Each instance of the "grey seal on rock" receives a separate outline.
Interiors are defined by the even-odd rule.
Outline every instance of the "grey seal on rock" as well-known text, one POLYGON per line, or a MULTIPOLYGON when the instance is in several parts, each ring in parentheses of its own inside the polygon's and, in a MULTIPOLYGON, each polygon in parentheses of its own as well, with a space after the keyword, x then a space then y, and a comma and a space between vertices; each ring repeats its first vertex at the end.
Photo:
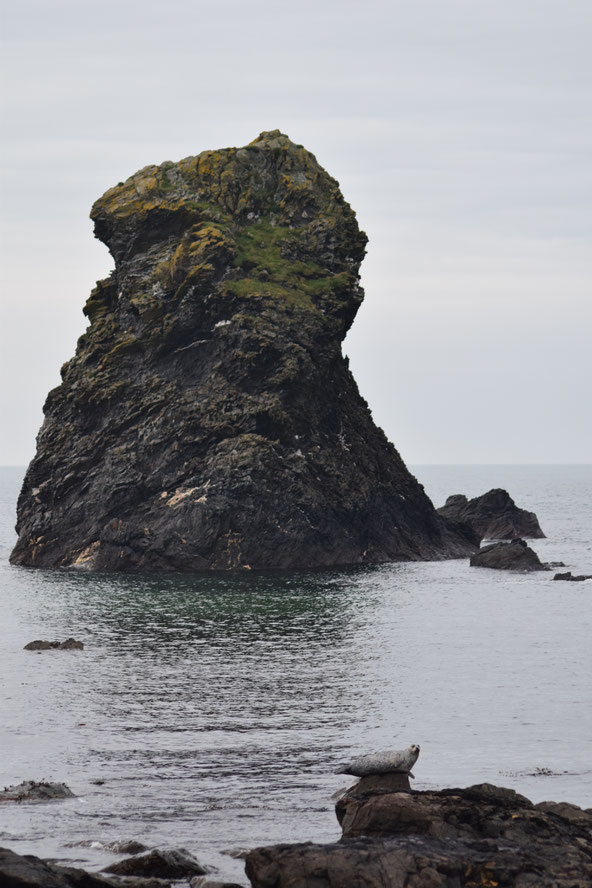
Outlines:
POLYGON ((361 777, 392 772, 408 773, 410 777, 414 778, 411 769, 417 760, 420 752, 420 745, 412 744, 406 750, 376 752, 355 758, 349 762, 343 764, 333 773, 343 773, 361 777))

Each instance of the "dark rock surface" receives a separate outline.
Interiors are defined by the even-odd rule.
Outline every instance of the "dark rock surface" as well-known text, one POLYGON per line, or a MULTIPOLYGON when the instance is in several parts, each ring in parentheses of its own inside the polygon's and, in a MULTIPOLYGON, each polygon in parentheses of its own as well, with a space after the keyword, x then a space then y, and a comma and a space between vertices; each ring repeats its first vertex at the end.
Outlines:
POLYGON ((569 581, 573 581, 578 582, 592 579, 592 575, 574 575, 570 572, 566 572, 564 573, 558 573, 552 578, 555 580, 569 581))
POLYGON ((53 783, 42 781, 25 781, 18 785, 6 787, 0 793, 0 803, 5 802, 31 802, 50 801, 71 798, 75 798, 75 794, 63 783, 53 783))
POLYGON ((113 888, 113 882, 101 877, 76 868, 64 867, 49 863, 31 855, 21 856, 8 849, 0 848, 0 887, 5 888, 113 888))
POLYGON ((507 543, 501 542, 482 547, 481 549, 470 557, 470 565, 473 566, 521 572, 548 570, 546 566, 542 563, 535 552, 528 546, 524 540, 517 539, 507 543))
POLYGON ((106 867, 103 872, 124 876, 132 876, 153 877, 163 879, 183 879, 198 875, 205 875, 207 871, 189 852, 184 849, 160 850, 156 849, 146 854, 123 859, 106 867))
POLYGON ((243 888, 243 886, 232 882, 209 879, 207 876, 196 876, 190 880, 190 888, 243 888))
POLYGON ((35 457, 27 472, 18 503, 18 540, 10 561, 19 565, 107 570, 180 570, 307 567, 464 556, 476 547, 441 518, 382 431, 377 428, 342 355, 341 343, 363 299, 358 273, 367 241, 336 183, 309 152, 277 131, 264 133, 246 148, 206 151, 196 157, 144 168, 97 200, 92 210, 96 236, 108 246, 116 263, 110 278, 97 283, 84 309, 91 324, 79 340, 75 356, 62 367, 62 384, 48 394, 35 457))
POLYGON ((448 497, 444 506, 437 509, 438 513, 449 521, 468 524, 481 539, 508 540, 520 538, 545 538, 536 515, 518 507, 507 491, 500 489, 493 489, 480 496, 469 500, 466 496, 459 494, 448 497))
POLYGON ((511 790, 484 784, 468 788, 416 793, 394 792, 384 789, 360 794, 359 783, 352 793, 339 800, 344 835, 340 842, 324 845, 307 844, 283 845, 254 849, 246 860, 247 873, 254 888, 339 888, 346 885, 379 888, 471 888, 494 886, 509 888, 585 888, 592 882, 592 814, 570 805, 547 803, 535 806, 527 799, 511 790))
POLYGON ((149 850, 147 846, 142 843, 135 840, 117 840, 108 842, 104 845, 105 849, 116 853, 120 853, 134 855, 140 854, 149 850))
POLYGON ((30 642, 24 646, 24 650, 37 651, 54 649, 63 650, 81 650, 85 648, 83 643, 72 638, 68 638, 63 642, 56 641, 36 640, 30 642))

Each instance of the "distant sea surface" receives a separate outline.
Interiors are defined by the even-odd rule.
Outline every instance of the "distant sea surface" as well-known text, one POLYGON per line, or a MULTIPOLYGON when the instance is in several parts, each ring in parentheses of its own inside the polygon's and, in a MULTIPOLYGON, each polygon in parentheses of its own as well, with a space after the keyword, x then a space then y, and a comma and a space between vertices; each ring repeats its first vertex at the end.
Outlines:
MULTIPOLYGON (((488 782, 513 788, 535 801, 556 800, 592 807, 592 583, 553 582, 553 573, 513 574, 469 567, 467 560, 303 572, 226 575, 109 575, 11 568, 6 561, 14 542, 15 505, 24 469, 1 469, 0 554, 0 785, 40 778, 66 782, 78 798, 64 802, 0 806, 0 844, 17 852, 69 860, 94 870, 118 858, 101 847, 108 841, 133 838, 151 846, 185 847, 222 876, 246 883, 241 862, 220 853, 226 849, 281 842, 335 840, 340 835, 330 796, 349 781, 332 773, 341 760, 373 749, 421 744, 421 755, 414 769, 416 790, 488 782), (22 647, 32 639, 64 639, 70 635, 85 642, 84 652, 26 652, 22 647)), ((563 561, 573 573, 592 573, 592 466, 415 466, 411 469, 438 507, 453 492, 475 496, 495 487, 505 487, 521 507, 535 511, 548 538, 532 542, 543 561, 563 561)))

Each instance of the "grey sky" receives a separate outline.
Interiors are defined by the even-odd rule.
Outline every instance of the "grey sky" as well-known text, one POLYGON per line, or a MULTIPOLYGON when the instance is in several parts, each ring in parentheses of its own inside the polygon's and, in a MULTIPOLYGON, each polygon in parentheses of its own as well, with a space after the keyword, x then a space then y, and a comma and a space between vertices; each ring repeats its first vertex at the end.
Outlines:
POLYGON ((371 240, 361 274, 367 297, 345 345, 353 372, 376 417, 407 462, 592 462, 591 345, 592 115, 592 6, 588 0, 434 0, 273 3, 267 0, 137 2, 105 0, 5 0, 3 13, 2 292, 2 463, 25 464, 32 456, 44 398, 86 326, 81 310, 94 282, 113 267, 106 248, 93 239, 88 213, 95 198, 144 165, 250 141, 263 129, 278 128, 311 150, 339 183, 371 240))

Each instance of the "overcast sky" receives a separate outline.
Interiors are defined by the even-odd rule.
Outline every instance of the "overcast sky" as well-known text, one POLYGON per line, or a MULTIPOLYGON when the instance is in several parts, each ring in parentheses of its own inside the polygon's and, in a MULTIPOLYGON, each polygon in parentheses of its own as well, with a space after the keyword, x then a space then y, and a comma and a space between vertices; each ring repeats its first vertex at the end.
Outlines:
POLYGON ((278 128, 308 148, 338 181, 370 240, 361 275, 367 296, 344 346, 354 375, 375 416, 408 463, 477 463, 592 462, 592 261, 590 238, 592 227, 592 3, 588 0, 373 0, 307 0, 284 4, 267 0, 142 0, 3 0, 2 301, 2 426, 0 464, 26 464, 33 454, 43 401, 87 324, 81 309, 95 281, 113 268, 107 249, 93 238, 89 207, 105 190, 147 164, 178 159, 205 149, 247 144, 263 130, 278 128))

